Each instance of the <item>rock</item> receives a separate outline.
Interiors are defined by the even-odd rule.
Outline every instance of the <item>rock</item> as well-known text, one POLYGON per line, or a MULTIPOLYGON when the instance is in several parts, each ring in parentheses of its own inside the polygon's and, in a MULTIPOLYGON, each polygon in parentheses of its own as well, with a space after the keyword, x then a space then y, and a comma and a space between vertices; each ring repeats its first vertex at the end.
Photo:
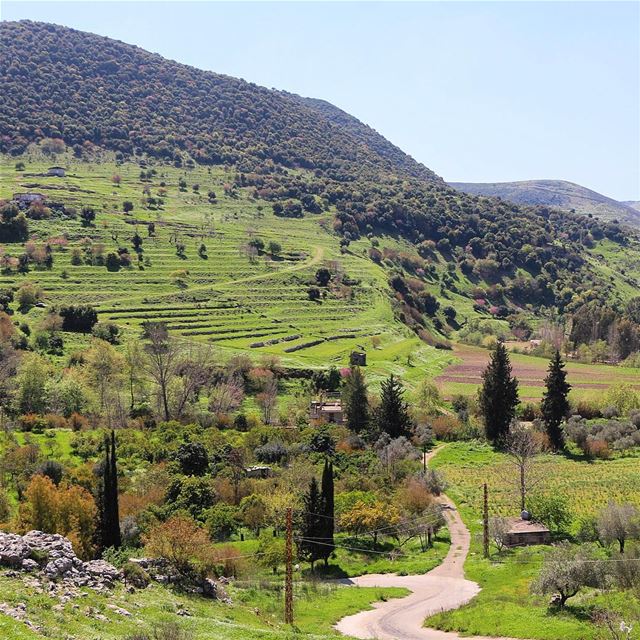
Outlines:
POLYGON ((21 568, 23 560, 27 559, 31 553, 31 547, 24 540, 22 536, 8 533, 0 533, 0 564, 15 568, 21 568))
POLYGON ((73 568, 73 563, 71 558, 63 556, 48 562, 44 569, 45 575, 50 578, 53 579, 61 577, 68 573, 73 568))
POLYGON ((119 615, 127 617, 130 617, 132 614, 128 611, 127 610, 112 604, 107 604, 106 606, 113 611, 119 615))
POLYGON ((21 567, 22 570, 28 572, 36 571, 40 568, 37 561, 27 558, 22 560, 21 567))

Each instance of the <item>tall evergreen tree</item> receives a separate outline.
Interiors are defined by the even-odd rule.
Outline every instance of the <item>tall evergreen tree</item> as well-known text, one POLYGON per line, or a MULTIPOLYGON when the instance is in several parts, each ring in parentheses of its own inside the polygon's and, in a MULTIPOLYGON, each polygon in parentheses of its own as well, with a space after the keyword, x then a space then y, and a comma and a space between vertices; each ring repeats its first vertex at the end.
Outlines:
POLYGON ((356 433, 363 433, 369 428, 370 414, 366 381, 363 373, 359 367, 352 367, 349 375, 346 379, 342 395, 346 424, 349 429, 356 433))
POLYGON ((304 505, 305 511, 302 524, 301 539, 298 546, 299 552, 305 559, 311 563, 311 568, 313 572, 315 561, 322 557, 322 545, 317 543, 322 542, 323 533, 323 502, 318 485, 317 481, 314 476, 310 483, 308 491, 304 499, 304 505))
POLYGON ((328 564, 328 558, 334 550, 334 523, 335 521, 333 465, 329 460, 325 458, 325 463, 322 476, 321 485, 322 515, 322 545, 320 545, 319 554, 327 567, 328 564))
POLYGON ((101 547, 105 549, 110 547, 119 548, 121 544, 119 518, 116 442, 114 430, 105 439, 105 458, 101 466, 101 482, 99 488, 98 502, 99 506, 101 547))
POLYGON ((408 405, 403 399, 404 391, 401 381, 392 374, 381 385, 381 402, 376 415, 376 425, 380 431, 387 434, 393 439, 403 436, 408 437, 412 430, 414 424, 409 412, 408 405))
POLYGON ((548 373, 545 379, 545 390, 541 404, 541 409, 544 423, 551 444, 555 450, 563 450, 565 445, 564 433, 561 427, 562 422, 567 416, 570 408, 568 398, 571 386, 566 380, 567 373, 564 368, 565 364, 561 358, 560 352, 556 350, 555 354, 549 364, 548 373))
POLYGON ((487 438, 494 444, 503 444, 509 430, 509 426, 515 415, 518 402, 518 380, 512 376, 512 368, 507 350, 502 340, 499 340, 492 354, 489 364, 482 375, 483 385, 479 394, 480 405, 484 420, 487 438))

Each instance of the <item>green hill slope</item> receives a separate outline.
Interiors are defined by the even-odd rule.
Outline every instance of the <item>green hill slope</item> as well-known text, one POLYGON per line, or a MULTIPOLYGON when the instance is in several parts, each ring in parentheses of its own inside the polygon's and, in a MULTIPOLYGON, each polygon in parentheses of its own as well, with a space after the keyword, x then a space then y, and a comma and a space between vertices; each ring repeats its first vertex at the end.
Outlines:
POLYGON ((581 186, 570 182, 559 180, 531 180, 527 181, 492 183, 470 183, 450 182, 450 186, 463 192, 500 198, 524 205, 538 205, 556 207, 567 210, 574 210, 578 213, 597 216, 605 220, 611 220, 615 219, 640 226, 640 211, 630 203, 620 202, 581 186))
POLYGON ((390 351, 380 358, 387 368, 415 350, 418 339, 435 345, 472 317, 516 318, 520 314, 546 314, 553 306, 563 314, 592 299, 622 300, 632 295, 636 240, 619 226, 547 207, 529 207, 458 192, 358 120, 326 102, 295 96, 180 64, 120 42, 58 26, 33 22, 0 23, 0 151, 4 151, 0 197, 8 201, 15 192, 42 191, 55 206, 50 217, 26 210, 32 240, 44 247, 62 236, 65 243, 49 269, 31 259, 27 245, 0 233, 6 259, 1 283, 15 288, 26 278, 42 286, 49 301, 93 303, 103 317, 133 329, 146 319, 167 319, 183 336, 210 340, 226 348, 277 353, 292 363, 344 362, 345 353, 377 335, 390 351), (332 281, 314 301, 317 270, 328 268, 332 281), (117 271, 107 271, 105 259, 126 249, 129 256, 117 271), (84 226, 77 215, 85 205, 97 211, 96 222, 84 226), (67 167, 64 179, 45 175, 51 163, 67 167), (131 246, 136 230, 145 239, 138 256, 131 246), (283 245, 277 256, 268 249, 269 241, 283 245), (125 199, 135 206, 130 215, 122 212, 125 199), (146 227, 152 221, 157 231, 148 236, 146 227))

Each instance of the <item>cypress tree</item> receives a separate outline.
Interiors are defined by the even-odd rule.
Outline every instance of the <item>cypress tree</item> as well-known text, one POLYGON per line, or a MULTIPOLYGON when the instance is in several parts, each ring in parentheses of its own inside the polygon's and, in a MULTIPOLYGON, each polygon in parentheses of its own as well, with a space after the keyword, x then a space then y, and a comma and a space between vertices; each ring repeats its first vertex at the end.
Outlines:
POLYGON ((554 449, 561 450, 565 447, 564 435, 561 424, 568 414, 569 408, 568 394, 572 386, 566 380, 565 364, 561 358, 559 350, 556 350, 555 354, 549 364, 548 373, 545 379, 545 390, 541 404, 541 408, 543 419, 550 442, 554 449))
POLYGON ((101 545, 103 549, 111 547, 117 548, 121 547, 121 539, 119 518, 116 443, 114 430, 105 439, 105 458, 102 465, 102 479, 98 498, 100 523, 101 545))
POLYGON ((324 560, 325 568, 328 564, 328 558, 334 550, 334 518, 335 514, 334 503, 334 490, 333 467, 332 463, 326 458, 322 476, 321 485, 322 513, 323 517, 321 522, 322 528, 322 544, 319 549, 319 555, 324 560))
POLYGON ((308 491, 304 499, 304 504, 305 510, 302 527, 302 534, 299 546, 299 551, 304 558, 311 563, 311 569, 314 570, 314 562, 323 556, 321 552, 322 546, 317 542, 322 542, 323 533, 323 502, 318 485, 317 481, 314 476, 310 483, 308 491))
POLYGON ((381 385, 381 403, 376 415, 377 426, 380 431, 387 434, 393 439, 403 436, 408 437, 413 427, 413 422, 410 416, 407 403, 403 400, 404 390, 401 381, 392 374, 381 385))
POLYGON ((494 444, 502 444, 509 431, 509 426, 515 415, 517 406, 519 402, 518 395, 518 380, 512 376, 512 368, 507 350, 502 340, 499 340, 492 354, 489 364, 482 375, 483 385, 479 394, 480 405, 484 420, 487 438, 494 444))
POLYGON ((370 415, 366 381, 363 373, 359 367, 352 367, 350 374, 346 379, 342 396, 343 401, 346 425, 352 431, 356 433, 362 433, 366 431, 369 425, 370 415))

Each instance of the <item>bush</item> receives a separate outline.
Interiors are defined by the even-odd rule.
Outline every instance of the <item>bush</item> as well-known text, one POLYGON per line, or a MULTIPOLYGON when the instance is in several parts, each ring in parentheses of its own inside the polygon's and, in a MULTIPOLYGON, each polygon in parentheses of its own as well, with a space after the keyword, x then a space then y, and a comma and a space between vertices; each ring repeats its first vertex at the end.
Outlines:
POLYGON ((148 574, 139 564, 132 562, 126 562, 122 567, 122 573, 125 584, 131 585, 139 589, 144 589, 150 584, 150 578, 148 574))
POLYGON ((99 322, 92 328, 92 334, 97 338, 105 341, 111 344, 115 345, 119 344, 119 339, 120 329, 116 324, 109 322, 99 322))
POLYGON ((65 331, 83 333, 89 333, 97 322, 97 313, 94 308, 88 305, 81 305, 77 306, 64 306, 58 311, 63 320, 62 329, 65 331))
POLYGON ((255 455, 257 460, 264 463, 274 463, 281 464, 288 456, 288 448, 280 441, 273 441, 255 449, 255 455))
POLYGON ((431 424, 434 434, 438 440, 449 441, 453 441, 458 439, 461 423, 455 416, 438 416, 431 421, 431 424))

